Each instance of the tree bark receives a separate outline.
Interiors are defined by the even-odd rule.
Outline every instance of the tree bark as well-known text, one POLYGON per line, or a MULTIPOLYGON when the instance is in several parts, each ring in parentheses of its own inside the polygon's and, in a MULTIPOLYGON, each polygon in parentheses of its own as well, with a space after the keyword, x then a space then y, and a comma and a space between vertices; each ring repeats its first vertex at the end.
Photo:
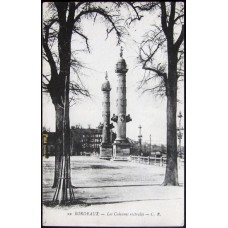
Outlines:
POLYGON ((66 79, 67 83, 66 84, 66 88, 64 106, 64 110, 62 122, 63 126, 62 137, 62 144, 63 148, 62 153, 60 157, 59 174, 58 180, 57 182, 57 186, 53 200, 54 203, 63 204, 72 203, 74 199, 74 195, 71 183, 71 179, 70 158, 70 131, 69 110, 69 76, 67 76, 66 79))
POLYGON ((73 190, 71 183, 71 179, 70 158, 70 130, 69 109, 69 80, 70 76, 68 72, 64 72, 68 75, 64 76, 66 81, 65 86, 64 101, 63 112, 60 118, 60 122, 62 125, 62 129, 61 133, 60 138, 62 137, 62 152, 59 157, 58 164, 58 168, 57 172, 58 174, 56 190, 54 195, 53 200, 54 203, 63 204, 72 203, 74 199, 74 195, 73 190))
POLYGON ((168 82, 166 90, 167 92, 167 147, 167 160, 165 178, 163 184, 164 185, 170 185, 175 186, 179 185, 178 181, 178 177, 177 154, 177 140, 176 123, 177 101, 177 52, 172 48, 172 44, 168 44, 168 82))
POLYGON ((63 119, 63 109, 60 105, 56 104, 55 106, 56 120, 56 141, 55 158, 55 165, 54 178, 54 182, 52 188, 56 188, 57 186, 59 176, 60 164, 61 160, 62 148, 63 147, 62 142, 61 135, 63 127, 62 123, 63 119))
POLYGON ((175 186, 179 184, 178 181, 178 177, 177 158, 177 146, 176 127, 176 98, 171 95, 172 96, 167 96, 167 160, 165 178, 163 185, 171 185, 175 186))

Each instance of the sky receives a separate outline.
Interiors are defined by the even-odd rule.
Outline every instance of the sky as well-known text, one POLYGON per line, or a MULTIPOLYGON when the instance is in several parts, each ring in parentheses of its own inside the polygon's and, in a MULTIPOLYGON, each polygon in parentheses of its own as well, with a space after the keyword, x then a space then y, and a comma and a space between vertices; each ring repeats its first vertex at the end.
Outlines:
MULTIPOLYGON (((110 93, 111 111, 111 115, 116 114, 116 99, 117 75, 115 72, 115 66, 120 56, 120 46, 116 46, 117 42, 115 33, 111 33, 106 40, 106 29, 105 24, 98 21, 94 23, 86 18, 83 22, 83 29, 88 38, 91 49, 91 53, 82 53, 78 54, 78 58, 90 69, 85 69, 81 78, 84 84, 88 89, 92 96, 91 98, 84 97, 75 105, 70 108, 70 123, 72 127, 79 123, 85 129, 89 124, 91 128, 96 128, 102 120, 102 95, 101 86, 105 79, 105 72, 108 71, 108 76, 112 89, 110 93)), ((149 143, 150 135, 152 144, 166 144, 166 98, 156 98, 151 94, 147 93, 141 94, 142 91, 138 91, 137 87, 144 74, 144 70, 138 65, 136 60, 138 47, 134 41, 140 42, 144 33, 150 29, 152 23, 158 23, 158 18, 154 15, 147 15, 128 29, 130 36, 124 39, 125 43, 121 44, 123 47, 123 57, 126 61, 129 70, 126 75, 127 97, 127 114, 130 114, 132 121, 127 123, 127 137, 137 140, 139 132, 139 125, 142 125, 142 140, 149 143)), ((43 124, 46 128, 50 128, 51 131, 55 131, 55 111, 49 95, 43 94, 43 124)), ((180 101, 176 111, 184 113, 184 92, 183 83, 179 84, 178 98, 180 101)), ((78 40, 73 37, 72 50, 77 49, 85 45, 78 40)), ((44 64, 44 73, 49 68, 44 64)))

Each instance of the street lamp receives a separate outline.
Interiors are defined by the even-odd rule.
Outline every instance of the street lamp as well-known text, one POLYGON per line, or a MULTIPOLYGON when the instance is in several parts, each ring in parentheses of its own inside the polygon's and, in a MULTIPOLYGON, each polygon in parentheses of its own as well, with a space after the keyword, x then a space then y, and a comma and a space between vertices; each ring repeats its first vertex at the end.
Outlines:
POLYGON ((139 133, 138 137, 139 145, 139 155, 142 155, 142 139, 141 128, 142 128, 140 124, 139 126, 139 133))
POLYGON ((46 158, 48 158, 47 151, 48 135, 49 134, 45 131, 43 134, 43 156, 46 158))
POLYGON ((185 129, 182 127, 181 126, 181 118, 183 117, 181 111, 180 111, 178 116, 179 120, 179 127, 177 129, 177 135, 179 142, 179 156, 181 156, 181 142, 183 135, 182 131, 185 129))

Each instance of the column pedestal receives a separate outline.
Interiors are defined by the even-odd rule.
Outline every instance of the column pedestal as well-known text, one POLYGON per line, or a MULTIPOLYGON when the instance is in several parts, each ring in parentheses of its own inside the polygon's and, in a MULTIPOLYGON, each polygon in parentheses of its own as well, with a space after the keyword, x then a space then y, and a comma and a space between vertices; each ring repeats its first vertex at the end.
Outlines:
POLYGON ((105 159, 110 160, 112 157, 113 153, 112 144, 105 143, 101 143, 100 148, 100 154, 99 158, 101 159, 105 159))
POLYGON ((117 161, 129 161, 130 159, 130 147, 131 147, 130 143, 126 142, 119 142, 117 141, 113 143, 113 156, 112 160, 117 161))

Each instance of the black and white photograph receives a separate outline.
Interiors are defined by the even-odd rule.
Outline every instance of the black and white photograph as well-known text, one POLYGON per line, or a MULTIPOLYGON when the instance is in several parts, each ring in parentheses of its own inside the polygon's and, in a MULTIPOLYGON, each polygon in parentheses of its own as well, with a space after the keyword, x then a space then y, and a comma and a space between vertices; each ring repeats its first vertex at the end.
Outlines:
POLYGON ((42 185, 42 226, 88 227, 185 227, 185 188, 186 184, 185 111, 185 1, 113 2, 83 2, 42 2, 42 149, 41 153, 42 185))

